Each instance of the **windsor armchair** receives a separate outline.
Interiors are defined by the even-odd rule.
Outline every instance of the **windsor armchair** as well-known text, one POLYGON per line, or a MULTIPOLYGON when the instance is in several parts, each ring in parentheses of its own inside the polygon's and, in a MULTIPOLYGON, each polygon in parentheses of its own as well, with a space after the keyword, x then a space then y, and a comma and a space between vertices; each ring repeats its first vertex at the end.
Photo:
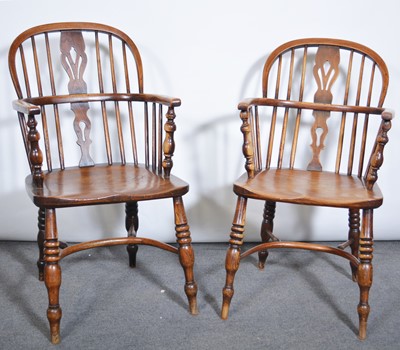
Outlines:
POLYGON ((280 248, 305 249, 333 254, 349 260, 353 279, 359 284, 360 298, 358 306, 359 322, 359 339, 365 339, 369 309, 369 292, 372 282, 373 234, 373 211, 381 205, 383 198, 377 183, 377 173, 383 162, 383 150, 388 140, 387 133, 391 127, 392 112, 382 108, 388 85, 388 72, 385 63, 375 52, 364 46, 349 41, 329 39, 303 39, 286 43, 274 50, 265 62, 262 80, 262 97, 243 100, 238 106, 242 123, 241 129, 244 138, 243 149, 246 172, 234 184, 233 189, 238 198, 226 258, 226 281, 223 291, 222 318, 226 320, 234 291, 233 281, 242 259, 258 251, 259 268, 264 269, 269 249, 280 248), (281 242, 273 229, 277 201, 301 205, 343 208, 348 211, 349 228, 346 242, 337 247, 307 242, 281 242), (261 243, 242 253, 248 198, 264 201, 264 209, 261 231, 261 243))
POLYGON ((33 202, 38 208, 39 279, 43 279, 48 290, 49 304, 47 314, 50 325, 51 341, 57 344, 60 340, 61 309, 59 305, 59 292, 61 281, 60 260, 75 252, 97 247, 120 245, 127 245, 130 267, 136 267, 137 244, 149 245, 177 254, 185 276, 185 290, 189 303, 190 314, 197 314, 196 294, 197 288, 193 275, 194 256, 182 196, 188 192, 188 184, 171 174, 172 158, 174 152, 175 110, 181 103, 179 99, 144 93, 142 64, 139 52, 133 41, 125 33, 106 25, 91 23, 55 23, 34 27, 20 34, 11 45, 9 53, 9 66, 12 79, 18 98, 13 104, 18 116, 31 173, 26 179, 26 188, 33 202), (56 209, 70 207, 111 204, 125 203, 125 224, 127 233, 124 237, 104 239, 79 243, 61 249, 57 230, 56 209), (138 202, 168 198, 173 201, 177 246, 138 236, 138 202))

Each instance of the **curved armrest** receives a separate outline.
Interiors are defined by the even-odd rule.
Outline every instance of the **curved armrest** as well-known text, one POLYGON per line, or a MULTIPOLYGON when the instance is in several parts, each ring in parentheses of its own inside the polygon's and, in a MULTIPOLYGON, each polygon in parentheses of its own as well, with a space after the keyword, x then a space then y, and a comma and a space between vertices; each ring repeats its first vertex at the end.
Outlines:
POLYGON ((18 111, 17 112, 26 114, 31 115, 36 114, 40 114, 40 107, 34 104, 30 103, 25 100, 14 100, 12 104, 14 110, 18 111))
POLYGON ((378 114, 382 114, 385 109, 378 107, 354 106, 346 105, 342 105, 328 104, 308 102, 296 101, 285 100, 266 98, 250 98, 246 99, 239 103, 238 110, 245 111, 249 109, 253 106, 265 106, 280 107, 293 108, 326 111, 346 112, 353 113, 378 114))
MULTIPOLYGON (((25 107, 36 105, 41 106, 45 105, 69 103, 96 102, 100 101, 104 102, 113 101, 142 102, 159 103, 171 107, 175 107, 180 106, 181 102, 180 98, 175 98, 166 96, 151 94, 139 94, 117 93, 93 93, 89 94, 78 94, 62 95, 27 98, 22 100, 18 100, 18 105, 22 109, 19 111, 26 114, 29 110, 25 107)), ((38 106, 38 110, 35 114, 41 113, 38 106)))

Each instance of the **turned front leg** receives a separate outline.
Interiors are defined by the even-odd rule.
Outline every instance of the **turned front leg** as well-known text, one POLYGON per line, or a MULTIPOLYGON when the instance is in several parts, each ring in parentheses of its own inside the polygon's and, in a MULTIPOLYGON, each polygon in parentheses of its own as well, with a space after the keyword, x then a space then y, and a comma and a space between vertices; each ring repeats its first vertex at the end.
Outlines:
POLYGON ((360 290, 360 301, 358 305, 359 323, 359 339, 363 341, 366 337, 367 325, 367 321, 370 310, 370 307, 368 302, 370 289, 372 284, 373 272, 372 262, 373 254, 373 212, 372 208, 367 210, 363 210, 363 217, 362 228, 360 236, 360 240, 359 255, 360 263, 358 267, 358 282, 360 290))
POLYGON ((59 291, 61 283, 61 269, 59 265, 60 253, 56 223, 55 209, 47 209, 45 213, 45 242, 44 244, 45 274, 44 278, 46 287, 48 292, 48 297, 49 303, 47 311, 47 315, 50 326, 51 343, 58 344, 60 341, 60 322, 62 315, 62 311, 59 304, 59 291))
POLYGON ((233 283, 235 275, 239 267, 240 261, 240 253, 243 242, 245 220, 246 214, 246 210, 247 198, 239 197, 237 201, 237 204, 230 237, 229 246, 226 256, 225 266, 226 270, 226 282, 223 291, 223 300, 221 314, 221 319, 227 319, 228 317, 230 304, 234 293, 233 283))
POLYGON ((179 246, 178 248, 179 260, 184 271, 185 277, 185 292, 187 296, 189 304, 189 312, 194 315, 198 314, 197 301, 196 297, 197 295, 197 285, 194 279, 193 267, 194 265, 194 252, 191 243, 191 238, 189 228, 187 221, 182 198, 180 197, 173 198, 174 206, 176 232, 177 242, 179 246))

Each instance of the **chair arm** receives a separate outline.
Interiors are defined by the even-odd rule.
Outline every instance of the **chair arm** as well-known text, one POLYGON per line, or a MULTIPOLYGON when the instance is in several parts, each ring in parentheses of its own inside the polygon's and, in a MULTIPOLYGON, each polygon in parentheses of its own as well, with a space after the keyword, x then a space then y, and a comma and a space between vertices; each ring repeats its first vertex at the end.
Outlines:
MULTIPOLYGON (((142 94, 120 93, 92 93, 88 94, 76 94, 62 95, 27 98, 19 101, 19 108, 22 108, 21 113, 27 110, 22 107, 27 106, 37 105, 39 106, 55 104, 72 103, 95 102, 101 101, 106 102, 120 101, 133 102, 146 102, 163 104, 169 107, 175 107, 180 106, 181 100, 177 98, 153 94, 142 94)), ((39 109, 36 114, 40 113, 39 109)))
POLYGON ((162 95, 152 94, 139 94, 139 97, 143 97, 143 100, 146 102, 157 103, 165 105, 171 107, 177 107, 181 105, 181 100, 178 98, 171 97, 162 95))
POLYGON ((248 110, 254 106, 267 106, 278 107, 291 108, 304 109, 324 111, 339 112, 353 113, 376 114, 381 115, 384 111, 384 109, 380 107, 354 106, 348 105, 343 105, 329 104, 309 102, 297 101, 284 100, 267 98, 250 98, 244 100, 239 103, 238 108, 239 110, 244 111, 248 110))
POLYGON ((40 114, 40 107, 34 104, 33 104, 21 99, 22 100, 16 100, 12 102, 13 109, 18 112, 21 113, 25 114, 30 115, 40 114))

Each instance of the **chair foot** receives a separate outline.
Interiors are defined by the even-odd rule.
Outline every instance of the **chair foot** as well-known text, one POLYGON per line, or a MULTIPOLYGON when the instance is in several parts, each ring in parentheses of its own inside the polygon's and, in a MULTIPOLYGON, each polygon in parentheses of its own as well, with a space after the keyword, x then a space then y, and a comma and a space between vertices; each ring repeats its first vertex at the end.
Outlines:
POLYGON ((357 272, 357 268, 353 268, 352 264, 351 266, 352 274, 352 281, 354 282, 358 282, 357 272))
POLYGON ((39 259, 37 262, 38 272, 38 277, 39 281, 43 282, 44 280, 44 272, 45 262, 39 259))
POLYGON ((226 269, 226 281, 225 285, 223 289, 223 298, 221 314, 221 318, 225 320, 228 318, 229 313, 229 309, 232 298, 234 294, 233 282, 234 282, 235 275, 239 267, 240 261, 240 249, 233 247, 229 247, 227 252, 225 265, 226 269))
POLYGON ((47 317, 49 322, 50 328, 50 333, 51 341, 54 345, 60 343, 60 323, 62 315, 62 311, 59 304, 59 291, 61 283, 61 270, 59 265, 54 263, 50 264, 47 264, 45 268, 45 283, 48 291, 49 305, 47 311, 47 317))
POLYGON ((61 341, 59 334, 53 334, 55 335, 51 335, 51 343, 55 345, 59 344, 61 341))
POLYGON ((258 254, 259 260, 258 264, 258 268, 261 270, 263 270, 265 267, 266 260, 268 256, 268 251, 260 251, 258 254))
POLYGON ((366 323, 362 325, 360 322, 360 327, 359 332, 358 339, 362 341, 366 339, 366 329, 367 325, 366 323))
POLYGON ((135 268, 136 266, 136 259, 138 248, 138 246, 136 245, 129 245, 128 244, 127 249, 129 260, 129 265, 131 268, 135 268))
POLYGON ((193 283, 185 285, 185 292, 187 296, 189 305, 189 311, 191 315, 198 315, 197 296, 197 285, 194 281, 193 283))
POLYGON ((221 312, 221 317, 224 321, 225 320, 227 319, 229 315, 229 311, 230 305, 234 292, 233 288, 228 286, 229 287, 225 286, 223 289, 223 300, 221 312))

